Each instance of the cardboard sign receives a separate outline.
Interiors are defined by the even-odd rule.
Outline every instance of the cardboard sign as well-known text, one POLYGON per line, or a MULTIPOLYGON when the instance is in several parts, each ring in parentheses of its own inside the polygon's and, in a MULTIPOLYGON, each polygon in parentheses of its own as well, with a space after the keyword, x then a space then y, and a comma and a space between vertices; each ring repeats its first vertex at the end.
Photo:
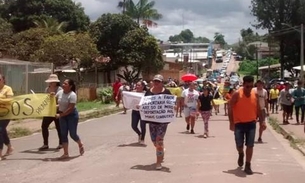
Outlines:
POLYGON ((140 110, 135 107, 140 104, 141 100, 144 95, 144 93, 132 92, 123 91, 123 103, 125 108, 135 110, 140 110))

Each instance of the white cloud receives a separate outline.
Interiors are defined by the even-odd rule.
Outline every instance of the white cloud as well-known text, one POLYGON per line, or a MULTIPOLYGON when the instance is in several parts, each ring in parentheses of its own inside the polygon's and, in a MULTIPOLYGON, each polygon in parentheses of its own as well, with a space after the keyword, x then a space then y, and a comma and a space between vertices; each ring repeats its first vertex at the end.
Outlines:
MULTIPOLYGON (((251 0, 155 0, 156 4, 156 8, 163 15, 163 19, 157 21, 158 27, 154 28, 150 28, 150 32, 159 39, 166 41, 169 36, 180 33, 184 29, 189 29, 197 36, 204 36, 212 39, 215 32, 219 32, 225 35, 225 40, 229 43, 237 42, 240 35, 240 29, 251 27, 250 23, 255 21, 255 17, 251 16, 249 7, 251 0)), ((119 0, 74 0, 77 2, 81 2, 86 12, 93 21, 104 13, 117 13, 121 11, 117 7, 119 0)), ((257 30, 260 34, 267 31, 257 30)))

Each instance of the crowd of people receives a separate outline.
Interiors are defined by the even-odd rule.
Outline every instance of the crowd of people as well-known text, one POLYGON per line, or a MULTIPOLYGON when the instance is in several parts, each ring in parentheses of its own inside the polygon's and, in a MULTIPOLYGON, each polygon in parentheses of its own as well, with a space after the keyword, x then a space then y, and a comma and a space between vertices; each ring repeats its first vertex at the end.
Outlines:
MULTIPOLYGON (((63 159, 69 158, 68 141, 68 133, 70 136, 79 146, 79 151, 80 155, 84 155, 84 146, 79 137, 77 133, 77 129, 79 117, 78 116, 78 112, 76 108, 77 99, 75 82, 70 79, 66 79, 61 85, 57 75, 52 73, 46 81, 47 85, 45 92, 56 98, 57 106, 56 105, 57 111, 55 116, 49 116, 43 117, 42 123, 41 125, 43 141, 43 146, 38 149, 39 151, 48 150, 49 148, 49 131, 48 129, 51 123, 54 121, 58 135, 58 140, 59 142, 57 148, 58 150, 63 148, 63 155, 58 158, 63 159)), ((6 119, 4 120, 0 120, 0 160, 12 154, 13 150, 7 131, 7 127, 11 119, 6 119), (5 154, 2 153, 4 143, 7 147, 7 150, 5 154)), ((0 98, 10 98, 14 96, 13 89, 5 84, 5 77, 2 75, 0 75, 0 98)))
MULTIPOLYGON (((145 96, 161 94, 169 94, 177 96, 176 105, 176 118, 184 116, 186 124, 186 130, 191 134, 195 134, 194 128, 199 116, 201 116, 204 126, 204 130, 203 138, 209 138, 209 119, 213 114, 218 115, 220 111, 219 109, 220 105, 215 101, 223 101, 220 103, 224 104, 225 114, 229 118, 230 129, 234 132, 236 145, 238 153, 238 166, 244 166, 244 146, 247 146, 245 153, 246 155, 246 162, 244 171, 248 174, 252 174, 251 163, 256 130, 256 123, 259 122, 259 133, 258 142, 262 142, 262 136, 263 132, 266 128, 266 118, 269 114, 269 95, 262 80, 258 80, 255 84, 252 76, 245 76, 241 85, 231 85, 227 79, 221 88, 218 83, 206 81, 199 83, 195 81, 186 81, 182 83, 172 80, 165 81, 161 75, 156 75, 151 82, 139 81, 135 86, 131 85, 126 87, 126 83, 120 84, 119 78, 113 86, 114 96, 118 105, 120 104, 119 97, 122 98, 121 91, 128 91, 143 92, 145 96), (124 85, 128 90, 123 89, 124 85)), ((161 163, 164 159, 164 138, 168 123, 148 122, 152 141, 156 149, 157 160, 156 165, 156 169, 162 169, 161 163)), ((147 122, 141 120, 140 112, 132 110, 131 126, 138 136, 139 142, 142 146, 146 143, 144 141, 146 132, 145 126, 147 122), (137 127, 140 122, 141 130, 137 127)))

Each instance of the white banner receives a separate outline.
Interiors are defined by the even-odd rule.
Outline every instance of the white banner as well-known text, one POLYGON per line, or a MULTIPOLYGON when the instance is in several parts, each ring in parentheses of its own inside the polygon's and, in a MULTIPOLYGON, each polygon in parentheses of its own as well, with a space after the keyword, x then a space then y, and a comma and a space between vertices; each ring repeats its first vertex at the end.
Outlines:
POLYGON ((123 99, 124 107, 128 109, 136 110, 140 110, 135 107, 138 105, 139 105, 141 100, 144 95, 144 93, 133 92, 123 91, 122 96, 123 94, 123 99))
POLYGON ((174 108, 176 100, 176 96, 173 95, 161 94, 160 95, 144 96, 141 101, 140 104, 140 111, 141 119, 145 121, 149 121, 153 122, 162 123, 172 122, 175 118, 175 110, 174 108))

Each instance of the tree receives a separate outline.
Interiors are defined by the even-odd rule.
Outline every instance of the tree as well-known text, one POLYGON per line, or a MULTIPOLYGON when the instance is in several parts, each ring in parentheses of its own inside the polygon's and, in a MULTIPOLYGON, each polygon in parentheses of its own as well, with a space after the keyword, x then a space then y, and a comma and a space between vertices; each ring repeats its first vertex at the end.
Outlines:
POLYGON ((98 52, 94 43, 92 39, 88 34, 84 33, 79 33, 81 34, 71 35, 67 34, 55 35, 47 37, 42 44, 39 49, 36 50, 32 56, 31 54, 31 59, 34 61, 47 62, 52 63, 56 66, 63 66, 68 64, 72 61, 81 61, 75 65, 82 66, 88 68, 92 67, 94 58, 98 57, 98 52))
POLYGON ((0 5, 0 11, 1 17, 7 20, 13 24, 15 30, 18 32, 29 29, 34 26, 33 22, 39 20, 43 19, 44 20, 51 17, 55 19, 59 22, 67 22, 67 31, 82 31, 87 30, 90 23, 89 17, 85 14, 83 9, 80 3, 76 3, 71 0, 26 0, 28 1, 20 0, 12 0, 0 5))
POLYGON ((288 28, 283 24, 288 24, 292 26, 297 26, 305 22, 305 5, 304 1, 296 0, 292 1, 280 0, 267 0, 269 1, 261 0, 251 0, 251 10, 252 14, 256 17, 256 22, 255 27, 258 28, 266 29, 273 32, 273 36, 279 41, 280 49, 281 76, 283 76, 283 69, 292 70, 293 65, 299 65, 300 52, 300 48, 299 44, 300 40, 300 35, 295 31, 281 31, 288 28))
POLYGON ((195 37, 193 33, 190 29, 186 29, 182 31, 177 35, 171 36, 169 38, 170 43, 171 42, 179 42, 190 43, 194 42, 199 43, 208 43, 211 41, 208 38, 204 37, 195 37))
POLYGON ((138 28, 128 32, 125 37, 121 40, 120 44, 122 45, 122 49, 126 53, 124 54, 125 58, 123 59, 128 60, 129 64, 133 66, 135 70, 137 70, 139 75, 141 73, 145 73, 148 75, 155 74, 162 70, 164 66, 164 62, 162 57, 162 53, 157 41, 153 36, 149 35, 148 31, 143 28, 138 28))
POLYGON ((12 39, 13 39, 13 47, 10 51, 11 54, 18 59, 22 60, 29 61, 32 54, 37 50, 38 50, 44 41, 45 38, 51 35, 51 34, 48 30, 40 28, 33 28, 28 30, 15 34, 12 39))
POLYGON ((13 35, 13 28, 11 24, 4 20, 5 19, 0 18, 0 52, 2 51, 7 52, 13 47, 13 43, 11 38, 13 35))
POLYGON ((48 18, 44 20, 42 19, 38 21, 34 21, 33 23, 39 28, 43 28, 48 30, 48 31, 53 33, 56 34, 60 34, 64 32, 65 32, 65 28, 67 27, 67 23, 65 22, 63 22, 59 23, 56 19, 50 18, 48 18))
POLYGON ((97 21, 92 24, 90 28, 90 32, 95 41, 95 42, 100 53, 102 55, 110 57, 111 61, 105 65, 104 69, 108 76, 108 80, 110 83, 110 71, 118 69, 120 67, 131 66, 139 72, 154 72, 158 71, 163 68, 162 55, 158 45, 157 41, 154 37, 150 36, 146 27, 139 27, 137 23, 130 18, 130 17, 123 14, 103 14, 97 21))
POLYGON ((220 44, 223 48, 226 43, 224 37, 226 37, 222 34, 218 32, 216 32, 214 36, 214 41, 216 44, 220 44))
POLYGON ((158 24, 157 23, 153 21, 159 20, 162 18, 162 14, 159 13, 157 9, 154 9, 155 3, 155 1, 141 0, 139 0, 137 4, 134 3, 133 0, 126 0, 122 2, 121 3, 123 10, 126 9, 123 13, 129 16, 133 19, 135 19, 138 24, 142 23, 147 26, 150 27, 155 26, 158 24))
POLYGON ((121 0, 123 1, 119 1, 117 7, 120 9, 122 9, 122 13, 125 13, 126 9, 126 0, 121 0))

